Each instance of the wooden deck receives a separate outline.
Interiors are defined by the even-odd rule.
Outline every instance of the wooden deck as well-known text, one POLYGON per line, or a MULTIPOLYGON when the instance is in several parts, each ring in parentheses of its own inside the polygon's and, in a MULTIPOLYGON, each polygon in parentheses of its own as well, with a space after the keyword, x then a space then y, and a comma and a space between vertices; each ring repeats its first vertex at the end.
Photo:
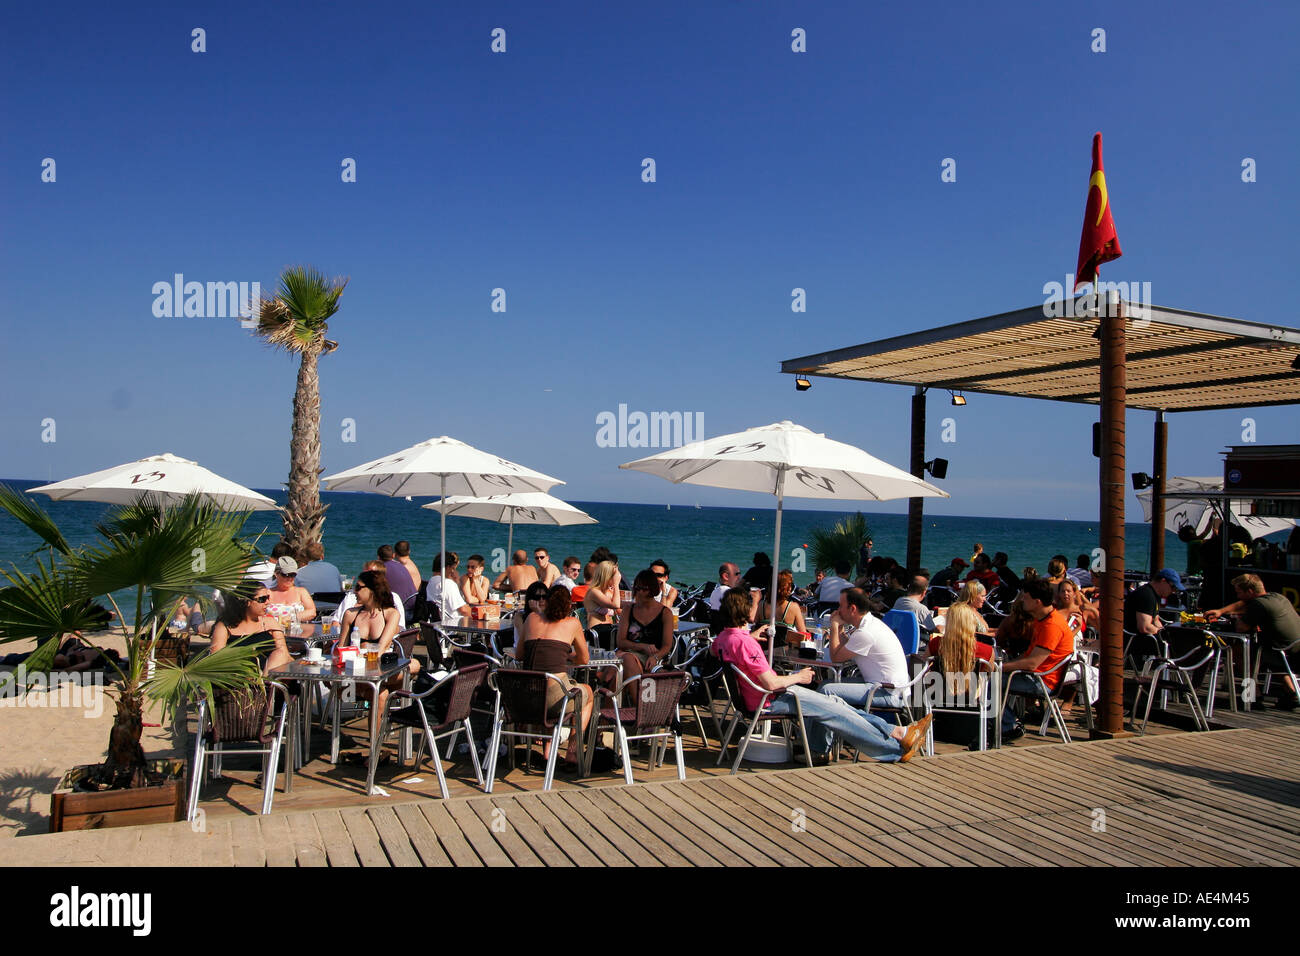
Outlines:
POLYGON ((1296 866, 1300 858, 1300 727, 1289 726, 1006 749, 987 753, 953 753, 904 765, 850 764, 580 790, 571 789, 275 813, 269 816, 208 817, 202 833, 183 824, 25 837, 7 842, 4 865, 37 865, 570 866, 867 865, 1296 866))

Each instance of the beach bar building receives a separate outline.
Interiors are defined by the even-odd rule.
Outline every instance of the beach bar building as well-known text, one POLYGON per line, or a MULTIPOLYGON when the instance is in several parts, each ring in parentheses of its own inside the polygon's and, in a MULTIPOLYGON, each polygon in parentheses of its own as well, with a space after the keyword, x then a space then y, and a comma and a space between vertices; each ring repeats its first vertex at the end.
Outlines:
MULTIPOLYGON (((1094 435, 1094 451, 1100 458, 1101 545, 1104 555, 1101 643, 1102 655, 1102 719, 1097 736, 1122 734, 1123 681, 1122 640, 1126 463, 1125 448, 1126 409, 1154 412, 1152 514, 1163 516, 1167 449, 1166 413, 1230 409, 1300 403, 1300 329, 1125 301, 1104 292, 1102 296, 1087 295, 783 361, 781 370, 805 382, 815 376, 912 386, 910 473, 922 478, 926 469, 925 447, 926 395, 932 389, 1030 398, 1098 405, 1101 419, 1094 435)), ((923 516, 921 499, 909 499, 907 564, 919 564, 923 516)), ((1151 567, 1154 571, 1164 565, 1164 522, 1152 521, 1151 567)))

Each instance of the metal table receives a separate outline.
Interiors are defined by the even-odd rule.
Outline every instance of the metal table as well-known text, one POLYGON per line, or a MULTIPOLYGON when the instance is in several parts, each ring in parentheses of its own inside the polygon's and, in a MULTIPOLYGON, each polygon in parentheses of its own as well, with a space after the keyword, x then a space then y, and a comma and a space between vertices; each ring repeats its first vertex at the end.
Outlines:
MULTIPOLYGON (((378 731, 379 719, 378 696, 381 685, 394 675, 407 671, 410 661, 401 659, 387 667, 380 665, 368 667, 360 674, 336 667, 332 658, 326 658, 318 663, 310 663, 301 658, 271 670, 268 676, 281 681, 290 680, 336 685, 351 684, 364 684, 372 688, 370 715, 370 753, 366 787, 366 793, 371 795, 378 759, 378 731)), ((335 692, 332 724, 330 762, 338 761, 342 694, 335 692)), ((291 750, 290 759, 296 757, 296 730, 290 742, 291 750)))

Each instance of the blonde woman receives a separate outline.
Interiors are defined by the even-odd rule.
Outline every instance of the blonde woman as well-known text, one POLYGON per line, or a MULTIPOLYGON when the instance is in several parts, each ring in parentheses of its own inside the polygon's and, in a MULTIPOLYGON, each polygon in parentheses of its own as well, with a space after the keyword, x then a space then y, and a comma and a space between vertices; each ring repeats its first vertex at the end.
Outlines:
POLYGON ((977 581, 969 580, 962 587, 957 600, 947 609, 950 616, 952 608, 963 606, 970 609, 974 613, 976 620, 976 632, 983 635, 989 632, 988 625, 981 612, 986 600, 987 590, 984 585, 977 581))
POLYGON ((612 634, 615 621, 615 612, 620 611, 622 607, 619 591, 621 576, 615 562, 606 560, 599 563, 590 586, 583 598, 583 604, 587 617, 587 627, 596 632, 600 646, 609 649, 613 647, 612 634))
POLYGON ((932 639, 930 645, 931 654, 938 659, 937 666, 944 675, 948 694, 953 696, 967 692, 977 659, 988 661, 993 657, 993 646, 976 640, 977 626, 983 619, 969 604, 955 604, 949 607, 943 635, 932 639))

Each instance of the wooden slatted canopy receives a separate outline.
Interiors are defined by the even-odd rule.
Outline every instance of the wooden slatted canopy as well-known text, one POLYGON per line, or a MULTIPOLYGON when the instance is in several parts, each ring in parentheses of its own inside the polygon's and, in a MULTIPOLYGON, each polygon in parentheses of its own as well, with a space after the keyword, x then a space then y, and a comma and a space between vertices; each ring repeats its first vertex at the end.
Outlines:
MULTIPOLYGON (((781 372, 803 376, 819 376, 1091 404, 1100 402, 1100 344, 1096 336, 1099 320, 1086 312, 1087 296, 1072 301, 1043 305, 784 361, 781 372)), ((1127 350, 1127 406, 1134 409, 1189 411, 1300 403, 1300 371, 1293 366, 1300 354, 1300 330, 1273 325, 1130 302, 1125 303, 1127 350)))

